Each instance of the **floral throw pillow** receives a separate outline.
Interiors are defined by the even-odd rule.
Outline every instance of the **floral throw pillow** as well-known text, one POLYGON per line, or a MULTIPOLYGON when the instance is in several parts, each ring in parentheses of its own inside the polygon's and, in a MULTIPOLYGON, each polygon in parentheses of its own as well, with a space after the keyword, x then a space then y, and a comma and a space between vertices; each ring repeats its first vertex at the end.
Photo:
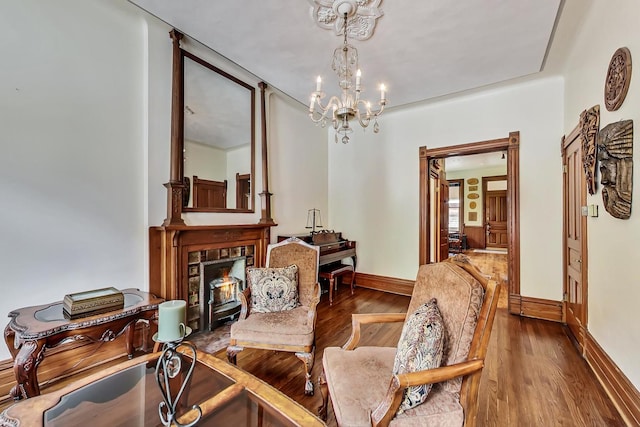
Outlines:
MULTIPOLYGON (((440 366, 442 361, 444 344, 444 325, 441 314, 438 308, 436 298, 422 305, 413 313, 408 318, 403 328, 396 352, 393 374, 413 372, 435 368, 440 366)), ((432 384, 421 385, 409 387, 405 390, 403 399, 399 408, 399 414, 424 402, 432 388, 432 384)))
POLYGON ((251 289, 251 311, 259 313, 275 312, 289 310, 298 307, 298 291, 297 287, 298 277, 298 267, 294 265, 282 268, 259 268, 251 267, 247 268, 247 276, 248 284, 251 289))

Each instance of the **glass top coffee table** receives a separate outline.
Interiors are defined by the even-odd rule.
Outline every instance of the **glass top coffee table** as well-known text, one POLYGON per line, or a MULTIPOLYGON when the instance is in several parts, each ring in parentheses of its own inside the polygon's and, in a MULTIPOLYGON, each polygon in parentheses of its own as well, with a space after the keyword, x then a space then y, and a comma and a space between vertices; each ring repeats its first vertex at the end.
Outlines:
MULTIPOLYGON (((158 410, 159 404, 163 399, 155 377, 155 366, 160 353, 153 353, 124 362, 82 379, 59 390, 14 404, 0 414, 0 426, 44 426, 48 427, 69 426, 111 427, 116 426, 162 426, 158 410)), ((197 403, 204 413, 197 426, 323 426, 327 425, 302 406, 258 378, 214 356, 198 351, 196 365, 179 407, 177 420, 182 424, 188 424, 198 413, 191 407, 197 403)))

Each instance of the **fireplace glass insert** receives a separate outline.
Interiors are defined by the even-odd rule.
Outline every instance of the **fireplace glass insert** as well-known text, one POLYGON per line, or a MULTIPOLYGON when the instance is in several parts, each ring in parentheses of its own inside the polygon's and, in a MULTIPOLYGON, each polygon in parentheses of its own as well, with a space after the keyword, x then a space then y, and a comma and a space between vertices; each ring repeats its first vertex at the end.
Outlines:
POLYGON ((245 273, 246 261, 245 256, 220 260, 201 262, 200 267, 201 274, 200 278, 200 330, 213 330, 226 320, 231 319, 238 315, 241 307, 239 295, 246 287, 245 273))

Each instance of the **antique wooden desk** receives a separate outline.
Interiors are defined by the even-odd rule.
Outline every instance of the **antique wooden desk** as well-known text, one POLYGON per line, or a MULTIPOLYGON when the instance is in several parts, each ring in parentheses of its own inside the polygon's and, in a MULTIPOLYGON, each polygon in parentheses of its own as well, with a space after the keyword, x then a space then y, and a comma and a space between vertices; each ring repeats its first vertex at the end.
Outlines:
MULTIPOLYGON (((16 403, 0 414, 0 426, 23 427, 44 427, 89 425, 93 427, 132 426, 162 426, 157 409, 163 397, 156 382, 155 367, 159 352, 138 357, 87 377, 62 389, 16 403)), ((205 353, 197 352, 197 361, 192 377, 177 415, 177 421, 184 425, 195 419, 196 412, 191 408, 196 403, 204 412, 197 426, 262 426, 287 427, 291 426, 322 427, 327 425, 303 407, 266 383, 227 362, 205 353)))
POLYGON ((63 314, 63 302, 58 302, 44 305, 21 308, 9 313, 10 321, 5 330, 5 341, 12 355, 16 380, 17 384, 12 388, 10 395, 16 400, 40 395, 37 371, 39 365, 46 355, 46 349, 55 347, 61 344, 82 338, 86 338, 92 341, 111 341, 123 333, 126 333, 126 348, 129 358, 133 357, 134 350, 133 341, 136 322, 141 319, 150 320, 157 316, 157 305, 164 300, 154 295, 134 289, 124 289, 123 291, 125 301, 123 309, 73 320, 66 319, 63 314))

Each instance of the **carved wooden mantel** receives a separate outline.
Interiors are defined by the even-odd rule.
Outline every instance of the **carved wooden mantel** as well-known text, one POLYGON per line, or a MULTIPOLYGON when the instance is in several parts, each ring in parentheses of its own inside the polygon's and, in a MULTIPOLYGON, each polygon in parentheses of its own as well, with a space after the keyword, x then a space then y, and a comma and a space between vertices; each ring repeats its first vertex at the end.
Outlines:
POLYGON ((234 246, 251 245, 255 246, 254 257, 254 264, 257 268, 265 265, 266 248, 270 240, 270 228, 274 224, 247 224, 245 225, 203 225, 199 226, 177 225, 150 227, 149 231, 150 267, 150 292, 169 300, 186 298, 188 289, 188 252, 219 249, 234 246))

